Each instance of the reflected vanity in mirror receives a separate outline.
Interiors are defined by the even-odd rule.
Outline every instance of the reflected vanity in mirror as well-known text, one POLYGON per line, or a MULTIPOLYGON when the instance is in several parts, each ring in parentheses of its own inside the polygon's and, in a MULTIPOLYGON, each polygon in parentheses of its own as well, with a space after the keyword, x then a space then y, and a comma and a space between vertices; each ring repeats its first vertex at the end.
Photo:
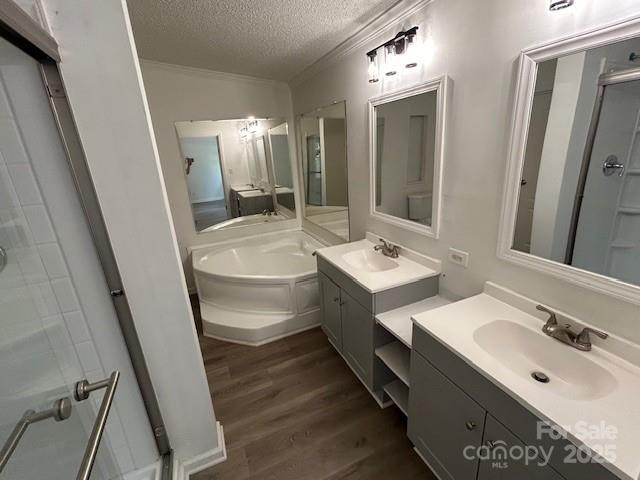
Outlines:
POLYGON ((576 38, 564 45, 523 52, 512 148, 506 189, 500 252, 503 257, 621 297, 640 299, 640 209, 640 62, 636 52, 640 52, 640 38, 613 41, 613 31, 576 38))
POLYGON ((436 80, 407 89, 376 97, 369 102, 370 130, 371 214, 380 220, 437 238, 439 225, 440 195, 444 149, 444 132, 448 78, 442 77, 436 80))
POLYGON ((304 216, 306 220, 330 232, 339 239, 349 242, 349 218, 348 201, 345 102, 339 102, 302 115, 299 120, 300 132, 301 160, 302 166, 301 171, 304 189, 304 216))
POLYGON ((202 232, 295 218, 295 207, 287 122, 282 119, 255 119, 251 118, 213 121, 183 121, 175 123, 196 231, 202 232))

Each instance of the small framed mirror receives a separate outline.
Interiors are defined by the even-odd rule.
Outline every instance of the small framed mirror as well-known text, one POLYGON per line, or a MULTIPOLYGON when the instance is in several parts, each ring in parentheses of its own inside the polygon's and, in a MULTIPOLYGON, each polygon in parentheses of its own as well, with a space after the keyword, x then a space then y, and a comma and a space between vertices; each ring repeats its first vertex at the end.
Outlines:
POLYGON ((304 219, 327 232, 337 242, 349 242, 349 212, 348 197, 346 115, 345 102, 341 101, 301 115, 299 121, 301 171, 304 194, 304 219))
POLYGON ((445 141, 447 99, 450 81, 446 75, 421 85, 375 97, 369 101, 370 173, 370 211, 372 216, 386 222, 436 238, 439 234, 440 199, 445 141))
POLYGON ((500 257, 614 296, 640 302, 640 55, 640 22, 634 20, 525 51, 521 54, 510 156, 508 166, 499 249, 500 257))
POLYGON ((282 119, 260 119, 250 118, 212 121, 180 121, 175 123, 182 159, 183 167, 196 231, 199 233, 279 221, 295 218, 294 188, 287 123, 282 119))

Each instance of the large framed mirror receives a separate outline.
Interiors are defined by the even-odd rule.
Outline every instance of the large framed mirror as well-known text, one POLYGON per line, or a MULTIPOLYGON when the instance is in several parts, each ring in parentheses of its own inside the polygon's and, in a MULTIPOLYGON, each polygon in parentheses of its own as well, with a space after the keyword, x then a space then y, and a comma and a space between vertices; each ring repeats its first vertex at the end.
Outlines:
POLYGON ((341 101, 301 115, 299 121, 301 171, 304 194, 304 219, 325 230, 338 241, 349 241, 349 220, 346 133, 346 121, 345 102, 341 101))
POLYGON ((450 80, 445 76, 436 79, 417 86, 375 97, 369 101, 370 177, 370 214, 379 220, 436 238, 439 237, 440 198, 445 141, 447 99, 450 80))
POLYGON ((251 118, 211 121, 178 121, 175 125, 181 152, 181 160, 186 180, 195 228, 198 233, 295 218, 294 186, 290 152, 287 122, 282 119, 260 119, 251 118))
POLYGON ((523 52, 520 59, 520 69, 499 246, 499 256, 615 296, 640 302, 640 28, 638 20, 608 27, 523 52))

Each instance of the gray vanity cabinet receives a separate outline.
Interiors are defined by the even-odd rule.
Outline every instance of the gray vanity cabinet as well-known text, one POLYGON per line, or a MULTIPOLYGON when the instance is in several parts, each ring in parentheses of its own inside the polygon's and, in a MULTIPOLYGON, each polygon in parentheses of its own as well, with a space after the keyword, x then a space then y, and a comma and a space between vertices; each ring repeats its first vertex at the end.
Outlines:
MULTIPOLYGON (((522 459, 515 460, 508 455, 507 451, 525 452, 526 447, 520 440, 498 421, 490 415, 487 415, 483 441, 483 445, 487 448, 486 453, 487 458, 483 458, 480 462, 477 480, 562 480, 562 477, 549 467, 545 466, 539 458, 526 461, 522 459)), ((532 455, 534 450, 529 449, 529 454, 532 455)))
POLYGON ((373 340, 374 324, 374 320, 372 314, 347 293, 342 290, 341 295, 342 341, 342 352, 346 360, 365 383, 367 385, 373 385, 373 370, 374 344, 373 340))
MULTIPOLYGON (((537 463, 526 465, 510 460, 503 472, 485 462, 478 465, 477 480, 619 480, 616 476, 602 464, 595 461, 571 461, 570 453, 577 448, 569 439, 559 439, 539 434, 539 418, 494 383, 479 373, 461 357, 429 333, 414 325, 412 343, 411 387, 409 397, 409 435, 418 450, 427 460, 433 469, 445 479, 451 479, 451 475, 442 474, 439 468, 454 469, 460 467, 455 465, 466 463, 461 446, 454 442, 461 437, 456 425, 466 420, 463 415, 468 415, 468 411, 462 411, 458 403, 453 401, 449 392, 456 389, 486 412, 487 417, 483 440, 485 447, 491 442, 503 441, 509 445, 526 445, 546 453, 549 457, 549 464, 541 467, 537 463), (449 384, 449 389, 442 393, 442 386, 449 384), (448 431, 442 422, 451 422, 448 431)), ((453 475, 456 480, 464 480, 475 477, 453 475)))
POLYGON ((340 293, 340 288, 325 275, 318 272, 320 290, 321 320, 321 326, 323 331, 338 350, 342 350, 342 331, 341 308, 340 304, 341 300, 340 293))
POLYGON ((377 333, 374 315, 436 295, 438 290, 438 276, 418 280, 408 284, 373 293, 367 290, 318 254, 317 259, 319 285, 320 283, 321 326, 330 341, 357 375, 379 401, 383 395, 381 387, 390 381, 387 369, 375 356, 375 349, 391 341, 390 335, 377 333))
POLYGON ((414 445, 441 480, 476 480, 479 459, 473 457, 467 461, 463 456, 466 447, 474 453, 482 442, 486 411, 436 369, 424 358, 414 350, 411 359, 411 386, 409 400, 408 427, 408 435, 414 445))

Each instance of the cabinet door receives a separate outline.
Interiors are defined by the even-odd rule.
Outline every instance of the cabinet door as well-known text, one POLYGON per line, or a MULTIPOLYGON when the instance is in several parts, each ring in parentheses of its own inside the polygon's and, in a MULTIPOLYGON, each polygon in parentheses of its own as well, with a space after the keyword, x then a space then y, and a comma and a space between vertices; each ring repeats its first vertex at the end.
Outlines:
POLYGON ((415 350, 412 351, 409 402, 408 427, 408 435, 420 453, 441 480, 476 480, 478 461, 473 454, 481 444, 482 440, 486 411, 454 384, 444 376, 415 350))
POLYGON ((340 288, 335 284, 326 276, 320 272, 318 273, 320 290, 321 324, 323 330, 330 340, 338 350, 342 351, 342 326, 340 306, 341 297, 340 296, 340 288))
POLYGON ((483 444, 484 448, 479 468, 478 480, 562 480, 561 476, 543 462, 540 456, 536 458, 530 458, 537 454, 537 449, 533 448, 527 449, 523 443, 505 427, 491 416, 487 415, 483 444))
POLYGON ((343 354, 350 365, 357 373, 367 386, 372 387, 373 383, 373 341, 374 321, 372 313, 356 301, 342 289, 341 296, 342 331, 343 349, 343 354))

